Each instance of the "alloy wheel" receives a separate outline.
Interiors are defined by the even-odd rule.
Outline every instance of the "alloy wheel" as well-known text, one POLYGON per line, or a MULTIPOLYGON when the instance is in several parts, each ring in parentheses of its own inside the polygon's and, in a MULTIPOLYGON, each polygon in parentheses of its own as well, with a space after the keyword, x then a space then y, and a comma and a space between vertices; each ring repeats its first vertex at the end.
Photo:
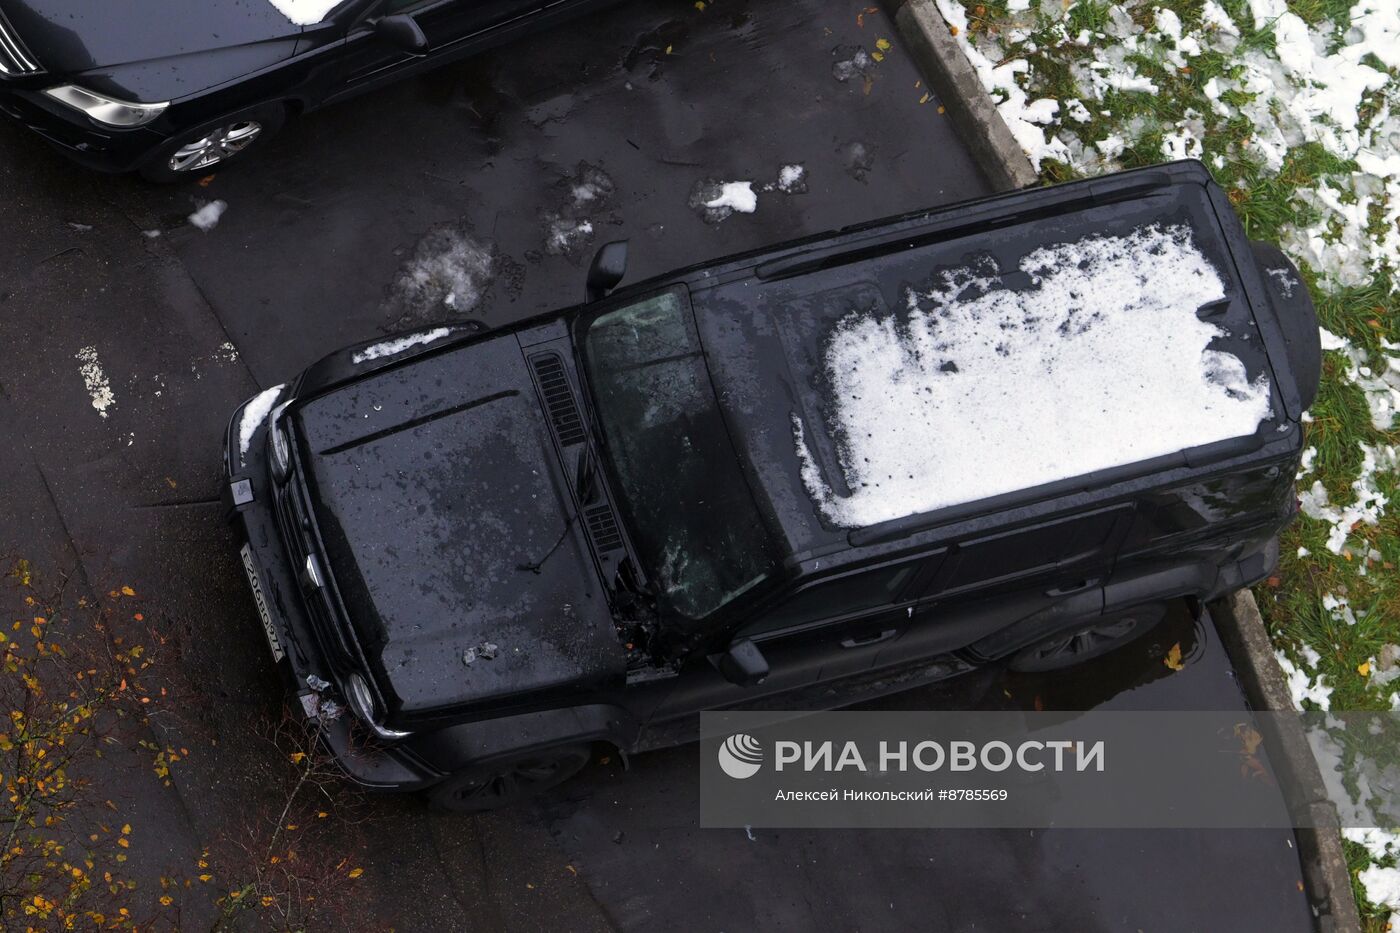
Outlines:
POLYGON ((190 172, 212 167, 244 150, 262 134, 262 124, 253 120, 245 120, 216 128, 203 137, 181 147, 170 158, 168 164, 171 172, 190 172))

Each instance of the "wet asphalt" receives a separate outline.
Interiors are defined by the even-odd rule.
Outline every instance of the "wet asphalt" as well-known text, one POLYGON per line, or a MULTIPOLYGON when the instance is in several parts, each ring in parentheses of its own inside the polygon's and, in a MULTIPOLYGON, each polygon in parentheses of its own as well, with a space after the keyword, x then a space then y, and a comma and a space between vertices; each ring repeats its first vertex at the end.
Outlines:
MULTIPOLYGON (((707 259, 885 215, 987 194, 986 184, 896 43, 882 62, 843 65, 895 31, 882 14, 859 2, 719 0, 700 10, 688 2, 633 3, 301 120, 272 142, 259 161, 197 183, 162 189, 76 170, 15 127, 0 127, 0 549, 97 594, 126 583, 140 591, 184 691, 150 727, 153 740, 191 749, 168 787, 151 781, 139 754, 117 758, 111 796, 145 837, 143 871, 185 871, 204 848, 269 804, 287 766, 260 735, 280 709, 279 691, 217 502, 220 434, 234 406, 340 346, 408 325, 466 317, 500 325, 579 300, 590 251, 609 239, 631 239, 630 281, 707 259), (758 210, 717 221, 691 205, 712 184, 752 180, 758 210), (191 210, 214 198, 229 204, 219 225, 205 234, 184 223, 191 210), (89 347, 113 401, 100 412, 79 369, 89 347), (774 184, 785 166, 803 165, 805 190, 781 191, 774 184)), ((1311 923, 1290 833, 1025 831, 745 832, 697 830, 695 748, 688 747, 599 764, 537 805, 481 817, 431 815, 415 799, 374 798, 335 846, 366 868, 347 926, 366 929, 917 928, 937 930, 1305 930, 1311 923)), ((1031 679, 991 670, 884 701, 913 708, 1244 708, 1214 629, 1181 612, 1150 638, 1072 674, 1031 679), (1161 659, 1178 642, 1189 663, 1174 673, 1161 659)), ((191 905, 186 926, 209 919, 191 905)))

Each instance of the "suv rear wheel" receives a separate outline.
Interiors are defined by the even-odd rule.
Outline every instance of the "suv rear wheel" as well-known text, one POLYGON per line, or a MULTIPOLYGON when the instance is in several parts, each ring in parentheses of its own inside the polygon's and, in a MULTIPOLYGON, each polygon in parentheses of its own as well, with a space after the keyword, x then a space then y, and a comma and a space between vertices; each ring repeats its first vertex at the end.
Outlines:
POLYGON ((439 809, 462 812, 474 812, 507 807, 561 784, 579 772, 591 759, 592 749, 587 743, 564 746, 467 767, 453 774, 425 792, 430 804, 439 809))
POLYGON ((1129 643, 1153 628, 1166 616, 1167 608, 1164 604, 1148 604, 1107 618, 1095 620, 1090 624, 1057 634, 1021 650, 1012 656, 1009 664, 1010 670, 1028 673, 1045 672, 1063 669, 1100 656, 1129 643))

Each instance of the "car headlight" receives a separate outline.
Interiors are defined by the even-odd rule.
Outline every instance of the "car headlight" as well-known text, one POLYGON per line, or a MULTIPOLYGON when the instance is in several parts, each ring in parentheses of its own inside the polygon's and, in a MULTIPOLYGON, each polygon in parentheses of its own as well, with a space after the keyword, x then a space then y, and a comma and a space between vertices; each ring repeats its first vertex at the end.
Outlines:
POLYGON ((375 700, 367 683, 360 674, 351 673, 343 682, 347 701, 354 712, 378 737, 386 739, 395 739, 407 737, 411 733, 388 729, 378 724, 375 700))
POLYGON ((130 128, 142 126, 154 120, 169 107, 169 102, 151 103, 128 102, 108 97, 75 85, 61 85, 46 89, 44 93, 56 100, 83 113, 96 122, 115 127, 130 128))
POLYGON ((281 483, 286 481, 291 472, 290 443, 284 428, 278 424, 274 423, 270 425, 269 442, 271 453, 271 460, 273 475, 277 482, 281 483))
POLYGON ((281 423, 281 416, 286 409, 295 399, 289 399, 272 410, 267 419, 267 440, 273 477, 279 484, 285 482, 291 473, 292 469, 290 437, 281 423))

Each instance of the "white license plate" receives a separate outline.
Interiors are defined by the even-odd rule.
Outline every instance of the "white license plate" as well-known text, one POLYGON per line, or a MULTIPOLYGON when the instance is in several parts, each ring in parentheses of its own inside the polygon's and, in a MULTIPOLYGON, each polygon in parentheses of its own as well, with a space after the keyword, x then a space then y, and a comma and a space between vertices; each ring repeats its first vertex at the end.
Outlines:
POLYGON ((258 575, 252 558, 250 545, 245 543, 241 549, 241 555, 254 600, 257 607, 265 634, 275 661, 280 662, 284 659, 285 653, 265 602, 258 575))

